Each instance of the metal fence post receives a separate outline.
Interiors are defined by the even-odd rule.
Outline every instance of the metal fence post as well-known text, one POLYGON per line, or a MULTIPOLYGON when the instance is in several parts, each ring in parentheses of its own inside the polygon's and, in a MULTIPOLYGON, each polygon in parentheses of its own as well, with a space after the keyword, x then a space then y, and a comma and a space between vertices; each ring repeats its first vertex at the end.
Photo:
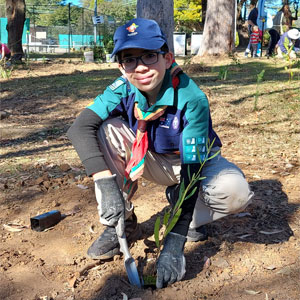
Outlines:
POLYGON ((70 54, 71 39, 71 10, 70 5, 72 4, 68 3, 68 18, 69 32, 68 47, 68 51, 70 54))

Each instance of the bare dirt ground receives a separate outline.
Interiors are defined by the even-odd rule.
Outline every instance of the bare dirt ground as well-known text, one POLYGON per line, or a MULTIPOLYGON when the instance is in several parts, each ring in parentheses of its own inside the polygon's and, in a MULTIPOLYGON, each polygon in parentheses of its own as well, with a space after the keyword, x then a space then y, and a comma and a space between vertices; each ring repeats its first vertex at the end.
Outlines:
MULTIPOLYGON (((19 300, 47 299, 64 300, 128 299, 193 299, 298 300, 300 293, 299 253, 300 217, 299 209, 300 199, 299 151, 300 116, 300 79, 289 82, 282 63, 269 61, 263 58, 258 61, 239 58, 239 62, 228 60, 217 63, 187 65, 186 70, 209 96, 214 126, 223 142, 222 154, 242 168, 255 194, 253 202, 244 212, 213 223, 209 225, 210 238, 206 241, 186 244, 187 273, 183 280, 161 290, 138 289, 128 283, 121 255, 109 261, 93 261, 86 256, 86 252, 91 243, 102 232, 103 227, 98 220, 92 180, 87 178, 76 154, 65 135, 66 131, 78 113, 119 74, 114 65, 85 64, 79 61, 33 62, 29 65, 19 67, 8 80, 0 79, 1 120, 0 239, 0 299, 19 300), (69 215, 48 231, 41 232, 30 230, 30 218, 51 210, 57 210, 69 215), (259 87, 258 110, 252 110, 257 89, 255 76, 262 67, 266 69, 265 80, 259 87), (228 80, 220 80, 218 66, 228 66, 228 80)), ((140 274, 152 264, 154 255, 153 228, 156 217, 168 206, 162 187, 140 179, 139 189, 134 198, 135 210, 144 235, 129 249, 137 263, 140 274)))

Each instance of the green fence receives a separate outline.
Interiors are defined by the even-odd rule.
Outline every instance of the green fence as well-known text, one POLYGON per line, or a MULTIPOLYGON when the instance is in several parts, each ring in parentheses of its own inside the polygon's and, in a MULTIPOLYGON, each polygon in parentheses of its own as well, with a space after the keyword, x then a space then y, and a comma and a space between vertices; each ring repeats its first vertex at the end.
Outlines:
MULTIPOLYGON (((118 24, 110 16, 103 16, 103 23, 94 25, 92 19, 94 15, 93 10, 71 5, 62 6, 52 5, 26 5, 26 14, 27 22, 24 27, 22 41, 24 51, 37 52, 63 53, 86 48, 95 45, 103 46, 103 41, 112 36, 118 24)), ((7 44, 7 32, 6 28, 7 20, 5 14, 5 5, 0 5, 0 41, 7 44)))

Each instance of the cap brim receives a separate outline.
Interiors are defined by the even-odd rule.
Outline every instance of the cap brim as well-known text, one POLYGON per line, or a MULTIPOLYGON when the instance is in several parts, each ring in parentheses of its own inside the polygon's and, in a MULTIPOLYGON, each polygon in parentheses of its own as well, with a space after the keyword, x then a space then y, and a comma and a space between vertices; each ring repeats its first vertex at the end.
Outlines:
POLYGON ((135 42, 137 41, 126 41, 128 42, 118 41, 116 44, 114 49, 112 53, 112 56, 123 50, 130 49, 141 49, 152 50, 156 50, 162 47, 165 43, 166 42, 162 39, 159 40, 153 41, 151 41, 151 44, 149 41, 145 41, 137 43, 135 42))

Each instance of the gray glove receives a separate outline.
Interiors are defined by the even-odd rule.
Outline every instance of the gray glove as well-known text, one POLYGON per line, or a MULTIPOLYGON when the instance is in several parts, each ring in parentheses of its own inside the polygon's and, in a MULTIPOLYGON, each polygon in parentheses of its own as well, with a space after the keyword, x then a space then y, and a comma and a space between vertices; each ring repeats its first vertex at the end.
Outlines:
POLYGON ((169 284, 171 284, 182 279, 185 274, 185 264, 186 266, 185 258, 183 253, 186 240, 186 237, 179 234, 170 232, 167 236, 164 243, 164 247, 161 253, 157 262, 157 274, 156 287, 159 289, 165 287, 169 284))
POLYGON ((100 222, 105 225, 110 226, 115 226, 120 218, 124 218, 124 199, 118 186, 116 179, 116 174, 111 176, 102 178, 95 180, 95 190, 96 198, 98 203, 98 207, 100 218, 100 222))

